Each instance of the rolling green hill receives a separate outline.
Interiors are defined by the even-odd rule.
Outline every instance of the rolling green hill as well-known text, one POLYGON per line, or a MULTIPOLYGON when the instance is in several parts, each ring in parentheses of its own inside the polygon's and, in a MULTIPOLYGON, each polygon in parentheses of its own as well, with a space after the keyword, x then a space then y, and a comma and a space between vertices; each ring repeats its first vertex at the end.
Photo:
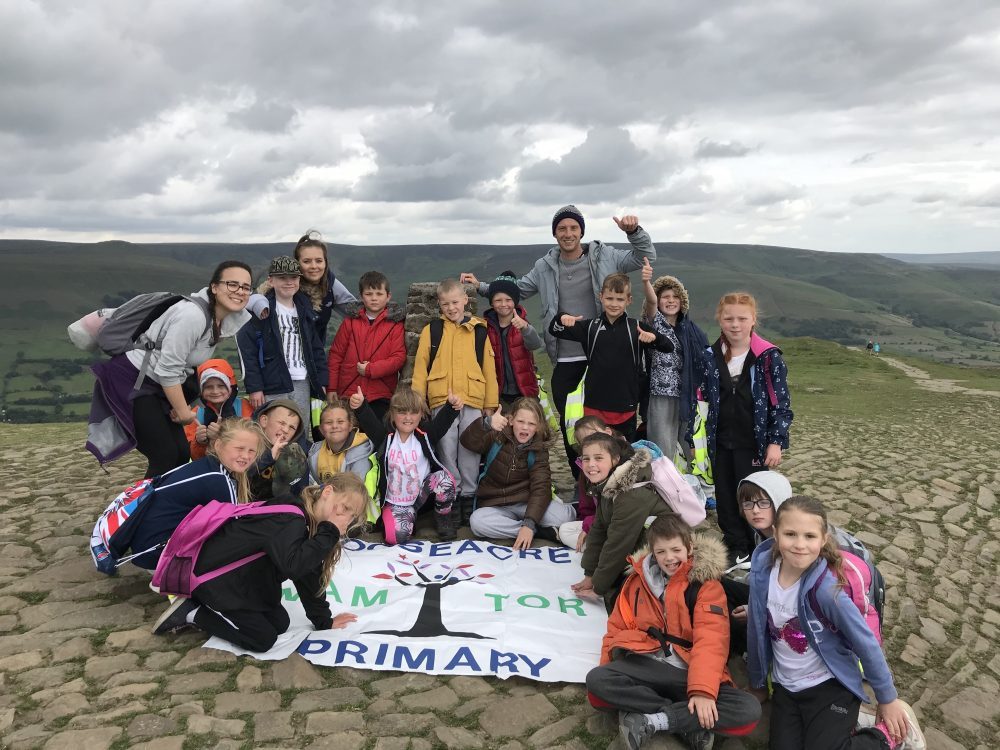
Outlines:
MULTIPOLYGON (((913 264, 874 254, 846 254, 764 246, 657 242, 656 274, 671 273, 681 278, 691 294, 693 318, 714 338, 714 307, 723 292, 744 288, 760 301, 763 332, 776 336, 810 336, 851 344, 860 344, 875 335, 886 350, 966 365, 1000 364, 1000 269, 913 264)), ((65 325, 87 312, 138 292, 165 289, 185 292, 203 287, 217 261, 237 257, 263 273, 271 256, 290 252, 291 244, 135 244, 117 241, 92 244, 4 239, 0 244, 3 272, 0 276, 0 373, 4 377, 0 399, 8 417, 21 421, 82 418, 88 407, 92 378, 85 369, 90 357, 72 347, 65 336, 65 325)), ((432 280, 470 270, 486 281, 506 269, 524 274, 549 245, 502 246, 471 245, 330 246, 332 263, 339 276, 352 290, 360 273, 374 268, 387 272, 398 300, 411 282, 432 280)), ((528 312, 537 319, 536 299, 528 301, 528 312)), ((223 349, 220 355, 234 355, 233 349, 223 349)), ((635 298, 640 297, 636 273, 635 298)))

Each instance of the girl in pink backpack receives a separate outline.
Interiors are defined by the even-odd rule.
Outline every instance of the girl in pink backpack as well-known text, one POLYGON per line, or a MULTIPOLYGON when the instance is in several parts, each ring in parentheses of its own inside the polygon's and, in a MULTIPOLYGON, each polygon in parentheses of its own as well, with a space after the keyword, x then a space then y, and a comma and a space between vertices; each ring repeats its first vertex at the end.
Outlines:
MULTIPOLYGON (((215 570, 262 551, 263 556, 197 586, 190 598, 178 597, 154 625, 153 633, 161 634, 192 626, 253 652, 267 652, 289 627, 289 616, 282 603, 282 584, 287 578, 293 581, 306 615, 316 630, 342 628, 357 619, 351 612, 332 615, 325 591, 341 554, 341 539, 364 520, 368 494, 361 480, 353 474, 342 472, 325 484, 306 487, 301 496, 301 513, 282 512, 232 519, 204 543, 194 565, 195 576, 215 570)), ((279 499, 283 506, 295 502, 293 497, 279 499)))

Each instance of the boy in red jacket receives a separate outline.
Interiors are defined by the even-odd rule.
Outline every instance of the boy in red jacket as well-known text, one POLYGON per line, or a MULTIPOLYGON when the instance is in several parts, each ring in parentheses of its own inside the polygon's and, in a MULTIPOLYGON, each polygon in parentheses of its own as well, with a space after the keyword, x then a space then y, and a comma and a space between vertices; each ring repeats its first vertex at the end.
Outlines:
POLYGON ((328 356, 329 380, 328 395, 348 398, 360 387, 368 404, 381 421, 387 411, 390 399, 396 388, 399 374, 406 360, 403 320, 406 314, 400 305, 392 303, 388 279, 380 271, 368 271, 359 279, 359 288, 362 304, 356 308, 349 306, 348 313, 337 332, 328 356))

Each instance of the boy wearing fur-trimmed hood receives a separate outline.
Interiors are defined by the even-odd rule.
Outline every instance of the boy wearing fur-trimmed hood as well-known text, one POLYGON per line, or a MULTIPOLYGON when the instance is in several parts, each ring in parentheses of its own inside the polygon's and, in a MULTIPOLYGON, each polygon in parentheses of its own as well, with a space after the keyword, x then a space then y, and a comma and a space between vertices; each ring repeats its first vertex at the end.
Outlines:
POLYGON ((594 707, 620 711, 619 726, 624 746, 634 750, 659 730, 677 734, 692 748, 712 748, 715 731, 728 735, 745 735, 753 729, 760 717, 760 706, 755 697, 736 688, 727 669, 729 626, 725 594, 719 581, 726 564, 726 547, 713 537, 694 535, 690 526, 674 514, 654 519, 647 532, 649 554, 638 553, 630 559, 632 570, 611 613, 602 649, 601 664, 587 675, 588 698, 594 707))

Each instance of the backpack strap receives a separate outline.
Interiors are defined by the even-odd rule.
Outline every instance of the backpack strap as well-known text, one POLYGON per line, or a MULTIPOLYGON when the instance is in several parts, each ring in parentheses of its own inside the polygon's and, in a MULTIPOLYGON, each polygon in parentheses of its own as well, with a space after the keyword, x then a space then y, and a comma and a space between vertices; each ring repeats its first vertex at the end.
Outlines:
POLYGON ((485 477, 492 463, 495 459, 501 449, 501 445, 499 441, 495 441, 490 447, 487 453, 482 470, 479 476, 479 483, 485 477))
POLYGON ((485 345, 488 333, 486 325, 476 325, 474 329, 475 347, 477 360, 481 369, 483 365, 485 353, 485 345))
POLYGON ((771 351, 769 350, 765 355, 763 365, 764 363, 764 372, 765 382, 768 393, 770 403, 772 408, 777 408, 778 402, 771 378, 771 366, 772 360, 771 351))
MULTIPOLYGON (((164 326, 155 342, 147 340, 141 345, 144 350, 144 354, 137 378, 133 387, 134 392, 139 390, 148 374, 151 356, 154 350, 161 350, 163 341, 167 333, 166 326, 164 326)), ((198 297, 187 295, 179 295, 179 299, 169 305, 167 309, 184 300, 194 303, 202 310, 206 318, 206 326, 202 333, 202 337, 212 326, 212 319, 208 303, 198 297)), ((163 310, 154 320, 164 314, 167 310, 163 310)), ((142 324, 147 328, 153 321, 142 324)), ((210 343, 214 346, 217 342, 210 339, 210 343)), ((138 339, 134 340, 138 343, 138 339)))
POLYGON ((437 354, 443 335, 444 321, 440 318, 434 318, 429 322, 430 336, 430 348, 428 358, 427 371, 430 372, 437 354))

